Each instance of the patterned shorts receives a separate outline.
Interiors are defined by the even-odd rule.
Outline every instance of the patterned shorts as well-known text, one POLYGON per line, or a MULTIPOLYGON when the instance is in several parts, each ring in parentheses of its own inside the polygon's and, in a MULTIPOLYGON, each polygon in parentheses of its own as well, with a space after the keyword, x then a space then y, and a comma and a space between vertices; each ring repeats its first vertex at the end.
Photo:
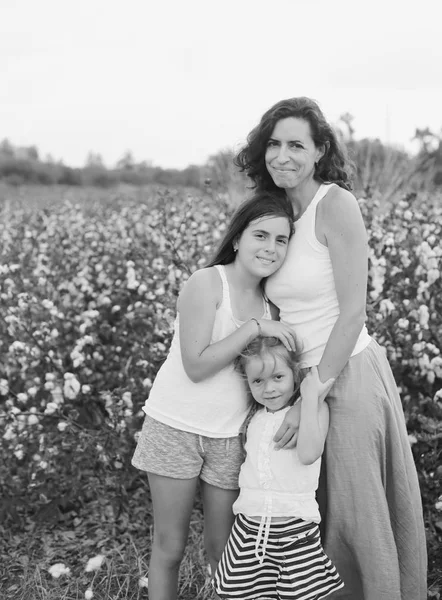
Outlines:
POLYGON ((187 479, 198 477, 204 481, 216 487, 229 490, 238 490, 238 477, 240 468, 244 458, 244 453, 240 436, 225 438, 213 438, 173 428, 146 415, 142 430, 132 460, 132 465, 137 468, 146 472, 177 479, 187 479))
POLYGON ((301 519, 292 518, 279 522, 272 522, 264 549, 260 548, 259 537, 260 523, 239 514, 236 518, 232 531, 215 574, 213 585, 220 598, 227 599, 255 600, 260 599, 283 600, 321 600, 343 586, 337 570, 322 548, 318 525, 301 519))

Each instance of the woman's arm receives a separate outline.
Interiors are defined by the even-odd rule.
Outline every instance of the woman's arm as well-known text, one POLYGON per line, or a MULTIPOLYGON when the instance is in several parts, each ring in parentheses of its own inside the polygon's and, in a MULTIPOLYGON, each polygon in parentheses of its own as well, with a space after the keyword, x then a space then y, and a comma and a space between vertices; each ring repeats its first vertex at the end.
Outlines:
POLYGON ((197 271, 190 277, 182 291, 178 300, 180 345, 183 365, 187 375, 193 382, 197 383, 215 374, 232 362, 245 347, 249 343, 261 333, 267 336, 276 336, 290 349, 296 348, 296 343, 293 332, 287 325, 266 319, 259 320, 259 324, 254 320, 249 320, 227 337, 211 345, 211 340, 216 310, 222 300, 222 284, 216 269, 210 268, 197 271))
MULTIPOLYGON (((324 399, 331 387, 327 382, 330 378, 336 379, 351 355, 366 318, 366 302, 368 267, 368 252, 367 235, 358 203, 351 193, 335 185, 318 205, 317 218, 317 232, 319 240, 327 244, 331 260, 340 314, 331 332, 318 368, 320 380, 325 383, 320 397, 324 399)), ((277 448, 291 449, 296 445, 297 437, 290 410, 274 437, 277 448)))
POLYGON ((330 254, 340 314, 331 332, 318 368, 321 381, 337 377, 347 362, 354 348, 366 318, 366 302, 368 267, 368 250, 367 235, 358 203, 351 193, 335 186, 324 198, 318 208, 318 228, 323 232, 330 254))
POLYGON ((299 427, 296 444, 298 457, 301 463, 308 465, 314 462, 322 455, 329 425, 329 409, 327 404, 323 400, 319 400, 320 390, 322 385, 319 379, 318 371, 316 367, 312 367, 311 371, 305 377, 301 385, 301 411, 299 427))

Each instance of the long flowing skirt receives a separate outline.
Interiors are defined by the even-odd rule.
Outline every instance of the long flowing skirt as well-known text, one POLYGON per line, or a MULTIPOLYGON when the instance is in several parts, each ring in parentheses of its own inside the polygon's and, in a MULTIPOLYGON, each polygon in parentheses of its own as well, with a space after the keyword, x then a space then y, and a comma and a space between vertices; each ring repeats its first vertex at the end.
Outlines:
POLYGON ((330 427, 326 444, 318 494, 323 521, 321 529, 325 551, 336 566, 345 584, 345 588, 330 597, 351 600, 427 600, 427 558, 421 499, 417 475, 408 437, 400 397, 384 350, 373 340, 365 350, 352 357, 336 381, 327 399, 330 407, 330 427))

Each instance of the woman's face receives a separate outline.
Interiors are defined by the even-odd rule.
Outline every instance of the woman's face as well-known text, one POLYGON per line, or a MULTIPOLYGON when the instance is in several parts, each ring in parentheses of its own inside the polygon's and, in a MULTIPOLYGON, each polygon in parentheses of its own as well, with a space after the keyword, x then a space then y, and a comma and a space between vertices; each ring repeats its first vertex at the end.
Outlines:
POLYGON ((315 146, 312 136, 309 122, 303 119, 288 117, 277 122, 266 147, 265 160, 267 169, 277 187, 288 189, 293 189, 313 178, 316 162, 323 156, 323 151, 315 146))

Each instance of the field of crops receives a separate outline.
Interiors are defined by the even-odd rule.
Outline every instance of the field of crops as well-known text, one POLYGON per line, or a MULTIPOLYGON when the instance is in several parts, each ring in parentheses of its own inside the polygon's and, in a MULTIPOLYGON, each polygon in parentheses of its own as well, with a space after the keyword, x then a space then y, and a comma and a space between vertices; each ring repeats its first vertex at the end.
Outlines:
MULTIPOLYGON (((130 459, 142 420, 140 410, 170 343, 177 293, 190 272, 205 263, 224 230, 232 207, 216 194, 189 193, 183 190, 115 189, 109 191, 37 188, 0 189, 0 486, 3 494, 0 509, 0 597, 12 600, 96 598, 118 600, 148 597, 145 587, 152 524, 146 479, 130 466, 130 459)), ((430 598, 438 599, 442 581, 442 427, 442 199, 407 194, 392 206, 380 206, 377 197, 360 200, 370 239, 368 306, 368 329, 386 349, 403 399, 410 439, 421 482, 430 557, 430 598)), ((188 554, 182 569, 181 598, 191 600, 209 598, 208 575, 201 540, 201 513, 196 501, 188 554)))

